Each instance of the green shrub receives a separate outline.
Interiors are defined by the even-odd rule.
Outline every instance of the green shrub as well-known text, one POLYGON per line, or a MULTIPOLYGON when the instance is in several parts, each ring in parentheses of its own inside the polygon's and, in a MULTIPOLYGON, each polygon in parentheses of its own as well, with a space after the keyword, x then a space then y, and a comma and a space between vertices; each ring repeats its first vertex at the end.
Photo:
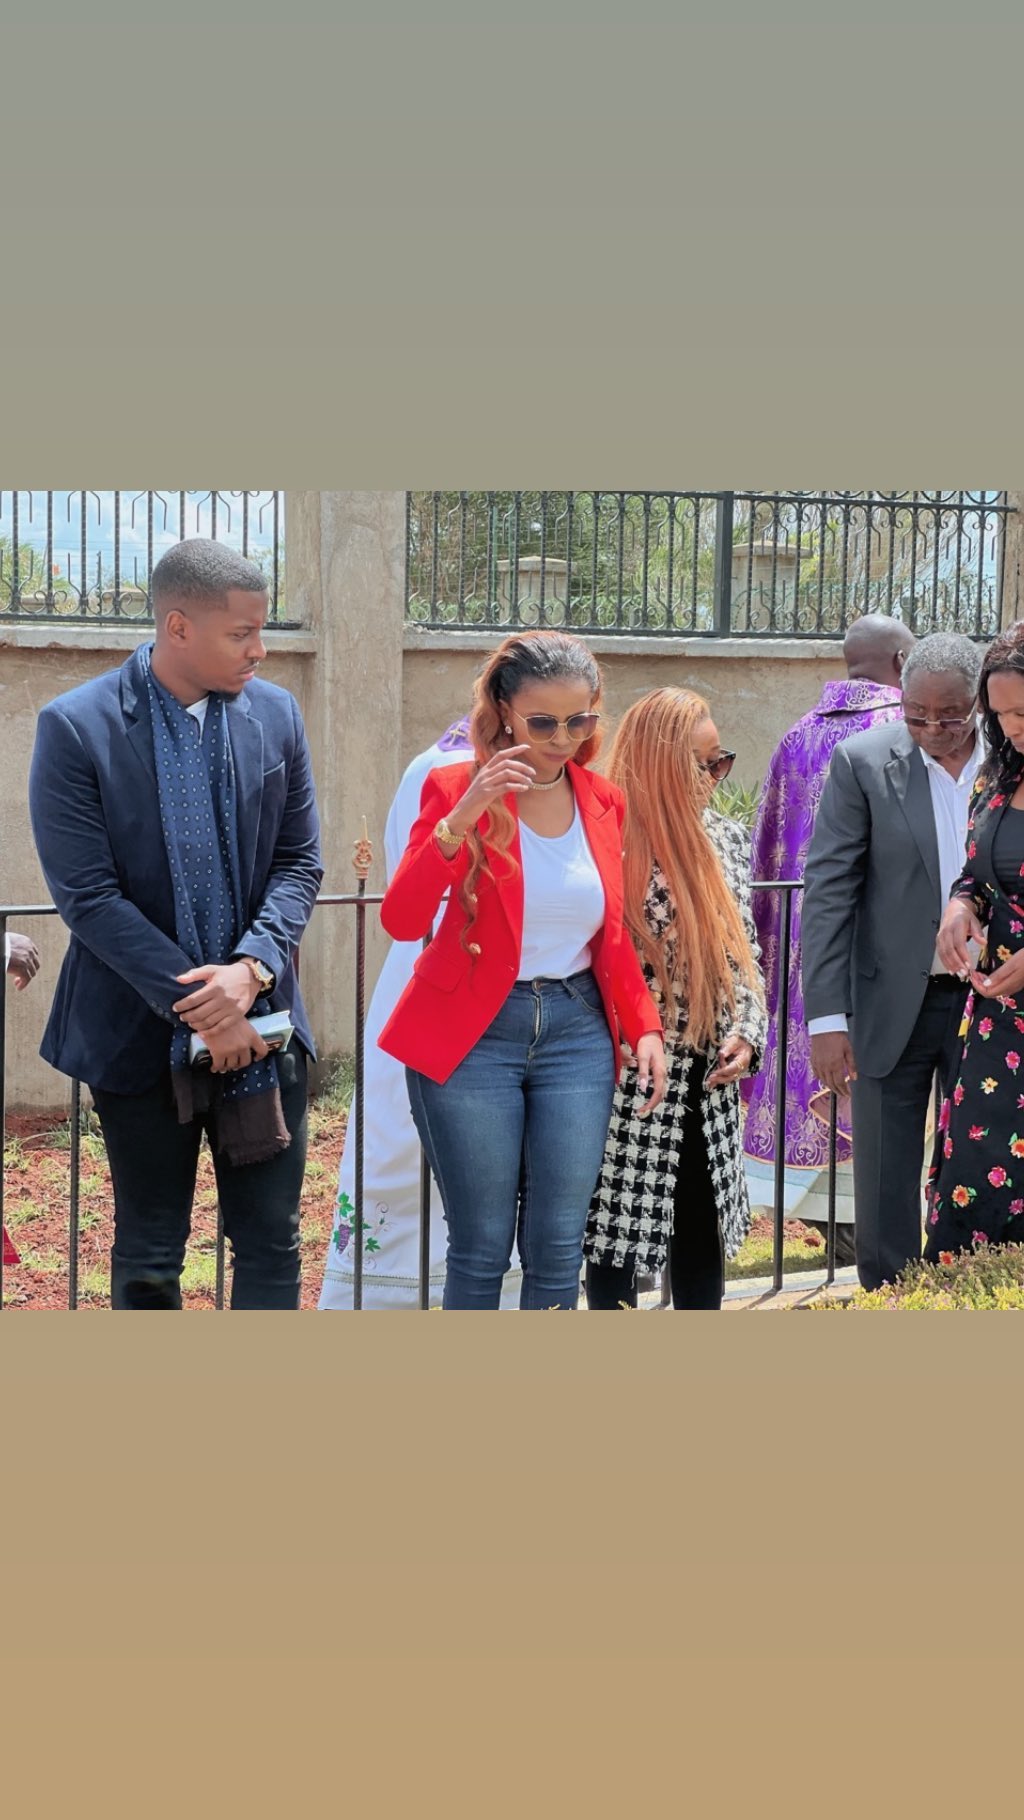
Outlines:
POLYGON ((1024 1312, 1024 1246, 982 1246, 973 1252, 941 1254, 945 1261, 933 1264, 918 1261, 908 1266, 895 1283, 878 1291, 858 1291, 843 1311, 900 1310, 918 1311, 995 1310, 1024 1312))
POLYGON ((717 786, 712 802, 712 808, 750 830, 755 820, 761 793, 761 785, 746 786, 737 781, 727 779, 717 786))

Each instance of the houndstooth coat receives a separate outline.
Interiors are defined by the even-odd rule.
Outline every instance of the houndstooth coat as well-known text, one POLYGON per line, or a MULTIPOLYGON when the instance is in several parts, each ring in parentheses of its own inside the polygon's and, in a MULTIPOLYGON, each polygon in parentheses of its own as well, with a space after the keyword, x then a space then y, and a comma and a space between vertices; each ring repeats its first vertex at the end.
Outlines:
MULTIPOLYGON (((694 1051, 672 1031, 665 1036, 668 1074, 665 1098, 647 1119, 632 1116, 636 1093, 636 1065, 631 1056, 616 1089, 603 1165, 588 1215, 584 1249, 587 1259, 620 1266, 630 1261, 642 1272, 659 1273, 664 1266, 673 1219, 674 1188, 682 1149, 688 1079, 694 1051)), ((720 1216, 726 1256, 734 1256, 749 1229, 750 1215, 742 1152, 743 1111, 737 1082, 732 1082, 703 1095, 703 1126, 711 1177, 720 1216)), ((755 959, 761 959, 751 912, 751 856, 749 836, 734 822, 709 809, 703 819, 728 885, 738 904, 755 959)), ((767 1021, 763 986, 759 977, 753 989, 737 978, 735 1012, 727 1023, 724 1012, 707 1056, 713 1056, 728 1035, 738 1034, 753 1047, 752 1071, 756 1071, 764 1045, 767 1021)), ((673 910, 664 875, 655 863, 645 905, 651 932, 661 936, 673 921, 673 910)), ((656 979, 645 963, 645 977, 658 1006, 663 999, 656 979)), ((675 997, 681 1008, 679 1024, 685 1027, 685 1011, 677 984, 675 997)))

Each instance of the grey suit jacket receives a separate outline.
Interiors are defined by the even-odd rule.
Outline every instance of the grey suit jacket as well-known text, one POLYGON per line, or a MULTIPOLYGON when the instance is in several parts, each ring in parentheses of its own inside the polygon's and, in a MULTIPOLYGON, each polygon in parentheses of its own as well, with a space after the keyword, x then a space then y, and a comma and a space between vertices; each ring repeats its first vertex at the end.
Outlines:
POLYGON ((943 907, 936 829, 927 772, 920 752, 903 725, 889 723, 850 738, 834 750, 807 859, 801 926, 804 1013, 808 1020, 845 1011, 859 1073, 882 1078, 892 1070, 907 1044, 924 999, 943 907))

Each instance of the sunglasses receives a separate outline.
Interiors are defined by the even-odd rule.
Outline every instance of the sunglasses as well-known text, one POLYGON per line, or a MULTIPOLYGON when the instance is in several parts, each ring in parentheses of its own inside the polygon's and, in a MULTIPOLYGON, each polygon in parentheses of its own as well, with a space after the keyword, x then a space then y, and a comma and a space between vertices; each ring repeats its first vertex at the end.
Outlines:
POLYGON ((924 730, 930 727, 934 727, 943 732, 958 732, 970 726, 974 720, 975 716, 973 712, 965 717, 945 718, 931 721, 926 718, 904 714, 905 723, 908 728, 919 730, 924 730))
POLYGON ((526 727, 528 739, 533 743, 544 743, 553 738, 563 726, 569 738, 575 742, 586 740, 596 734, 602 716, 596 711, 578 713, 563 721, 550 714, 533 714, 524 716, 509 708, 510 713, 526 727))
POLYGON ((734 751, 723 751, 714 760, 707 762, 701 760, 694 755, 698 768, 709 774, 715 783, 721 782, 729 775, 737 755, 734 751))

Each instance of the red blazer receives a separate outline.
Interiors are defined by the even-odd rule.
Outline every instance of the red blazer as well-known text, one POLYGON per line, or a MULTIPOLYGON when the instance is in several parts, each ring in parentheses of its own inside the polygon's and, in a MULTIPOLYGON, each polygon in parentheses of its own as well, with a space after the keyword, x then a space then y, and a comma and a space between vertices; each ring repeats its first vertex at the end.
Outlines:
MULTIPOLYGON (((523 883, 516 797, 512 792, 503 800, 516 818, 516 833, 508 851, 518 868, 512 877, 479 877, 477 915, 469 938, 481 951, 470 955, 459 941, 467 920, 457 893, 470 861, 466 843, 450 861, 439 852, 432 833, 439 819, 452 811, 468 785, 473 769, 468 762, 430 771, 423 787, 420 814, 380 910, 385 931, 397 940, 415 940, 429 933, 445 890, 450 890, 449 902, 435 938, 415 963, 414 974, 379 1037, 379 1047, 416 1071, 442 1084, 479 1040, 505 1002, 518 977, 523 934, 523 883)), ((603 778, 570 762, 568 770, 589 845, 605 888, 606 922, 591 945, 593 971, 601 991, 612 1039, 621 1062, 620 1029, 633 1048, 642 1034, 661 1031, 661 1021, 623 921, 622 843, 625 802, 621 790, 603 778)), ((484 815, 478 828, 486 841, 488 818, 484 815)))

